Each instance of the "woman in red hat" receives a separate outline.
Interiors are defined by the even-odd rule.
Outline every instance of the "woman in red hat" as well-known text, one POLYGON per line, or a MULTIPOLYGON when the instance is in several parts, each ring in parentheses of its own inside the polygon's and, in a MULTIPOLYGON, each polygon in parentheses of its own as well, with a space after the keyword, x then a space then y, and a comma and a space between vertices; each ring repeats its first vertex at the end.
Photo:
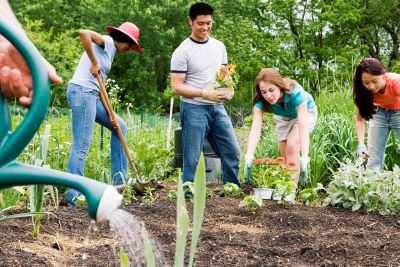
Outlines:
MULTIPOLYGON (((99 93, 100 87, 95 76, 98 73, 103 81, 110 70, 116 53, 122 53, 133 50, 142 55, 142 50, 138 43, 140 33, 138 27, 134 24, 129 22, 125 22, 117 28, 111 26, 105 27, 110 35, 102 35, 96 32, 89 30, 80 30, 80 41, 85 50, 81 58, 73 77, 69 82, 67 93, 67 97, 68 103, 72 110, 72 122, 73 140, 67 168, 68 172, 84 176, 84 166, 93 132, 94 121, 108 128, 112 132, 110 141, 111 151, 111 173, 114 185, 121 184, 127 179, 127 165, 128 161, 117 133, 114 126, 120 125, 121 130, 124 136, 126 132, 126 126, 124 121, 117 115, 117 121, 112 121, 99 97, 99 93)), ((67 195, 68 204, 74 207, 76 197, 80 196, 79 192, 73 189, 69 189, 67 195)))

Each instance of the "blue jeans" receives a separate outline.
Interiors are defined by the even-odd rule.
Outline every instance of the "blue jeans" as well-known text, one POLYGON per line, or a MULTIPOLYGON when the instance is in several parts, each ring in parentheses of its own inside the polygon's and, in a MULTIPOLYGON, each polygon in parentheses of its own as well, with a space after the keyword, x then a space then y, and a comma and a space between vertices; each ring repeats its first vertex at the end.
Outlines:
POLYGON ((367 165, 368 168, 376 168, 383 169, 386 145, 391 128, 396 132, 398 138, 400 141, 400 110, 389 110, 381 108, 377 108, 377 112, 373 116, 373 118, 369 121, 368 140, 369 157, 367 165))
MULTIPOLYGON (((89 147, 93 133, 94 125, 95 121, 111 131, 111 138, 110 142, 111 150, 111 173, 114 185, 123 184, 123 179, 127 180, 127 169, 128 161, 117 132, 113 127, 110 121, 109 116, 99 97, 97 90, 87 88, 74 84, 68 84, 67 97, 68 103, 72 110, 72 123, 73 141, 68 163, 67 171, 70 173, 84 176, 84 167, 89 147)), ((67 195, 67 200, 70 205, 74 205, 74 197, 80 194, 76 189, 69 189, 67 195)), ((126 123, 118 116, 117 116, 122 133, 126 137, 126 123)))
POLYGON ((240 185, 238 178, 240 155, 240 150, 233 128, 231 121, 222 104, 210 105, 196 105, 181 101, 180 106, 180 111, 182 130, 183 158, 183 182, 189 181, 193 182, 200 154, 203 149, 205 137, 207 138, 215 153, 221 158, 222 174, 222 180, 224 184, 229 182, 240 185))

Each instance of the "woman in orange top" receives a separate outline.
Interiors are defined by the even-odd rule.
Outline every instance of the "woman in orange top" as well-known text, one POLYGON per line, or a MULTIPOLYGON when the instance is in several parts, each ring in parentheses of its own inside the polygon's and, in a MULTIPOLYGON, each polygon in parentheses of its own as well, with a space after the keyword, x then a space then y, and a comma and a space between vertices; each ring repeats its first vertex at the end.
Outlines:
POLYGON ((384 155, 387 141, 391 128, 395 131, 400 141, 400 74, 394 73, 386 73, 383 64, 378 60, 374 58, 366 58, 357 66, 353 82, 353 99, 356 105, 356 133, 358 140, 358 152, 359 156, 364 158, 368 157, 367 168, 376 168, 383 169, 384 159, 384 155), (368 150, 364 143, 365 129, 365 120, 369 121, 368 138, 368 150))

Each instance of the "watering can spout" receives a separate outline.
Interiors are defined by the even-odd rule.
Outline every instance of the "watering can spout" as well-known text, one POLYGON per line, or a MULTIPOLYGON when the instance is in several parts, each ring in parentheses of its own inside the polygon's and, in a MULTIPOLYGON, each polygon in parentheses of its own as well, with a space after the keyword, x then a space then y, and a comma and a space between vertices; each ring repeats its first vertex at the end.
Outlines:
POLYGON ((0 169, 0 188, 12 187, 13 186, 34 184, 57 185, 73 188, 85 195, 88 205, 88 213, 94 220, 101 221, 107 219, 113 211, 117 209, 121 203, 122 199, 122 195, 118 193, 115 187, 92 179, 64 172, 48 169, 47 168, 11 162, 0 169))

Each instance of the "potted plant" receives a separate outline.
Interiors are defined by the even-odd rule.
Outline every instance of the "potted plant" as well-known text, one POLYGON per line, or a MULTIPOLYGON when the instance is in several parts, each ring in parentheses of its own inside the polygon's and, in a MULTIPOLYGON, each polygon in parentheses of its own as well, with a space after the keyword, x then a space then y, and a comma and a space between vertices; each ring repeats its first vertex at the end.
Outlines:
POLYGON ((293 181, 287 180, 276 180, 274 183, 275 191, 274 189, 273 198, 271 199, 279 201, 279 203, 284 203, 288 202, 293 203, 294 201, 295 195, 292 191, 295 185, 293 181))
POLYGON ((276 181, 281 180, 288 181, 290 180, 292 171, 288 169, 284 163, 284 159, 280 157, 275 159, 273 158, 256 159, 254 163, 254 167, 251 174, 250 183, 254 186, 253 190, 255 195, 259 196, 263 199, 272 199, 273 194, 276 186, 276 181))

